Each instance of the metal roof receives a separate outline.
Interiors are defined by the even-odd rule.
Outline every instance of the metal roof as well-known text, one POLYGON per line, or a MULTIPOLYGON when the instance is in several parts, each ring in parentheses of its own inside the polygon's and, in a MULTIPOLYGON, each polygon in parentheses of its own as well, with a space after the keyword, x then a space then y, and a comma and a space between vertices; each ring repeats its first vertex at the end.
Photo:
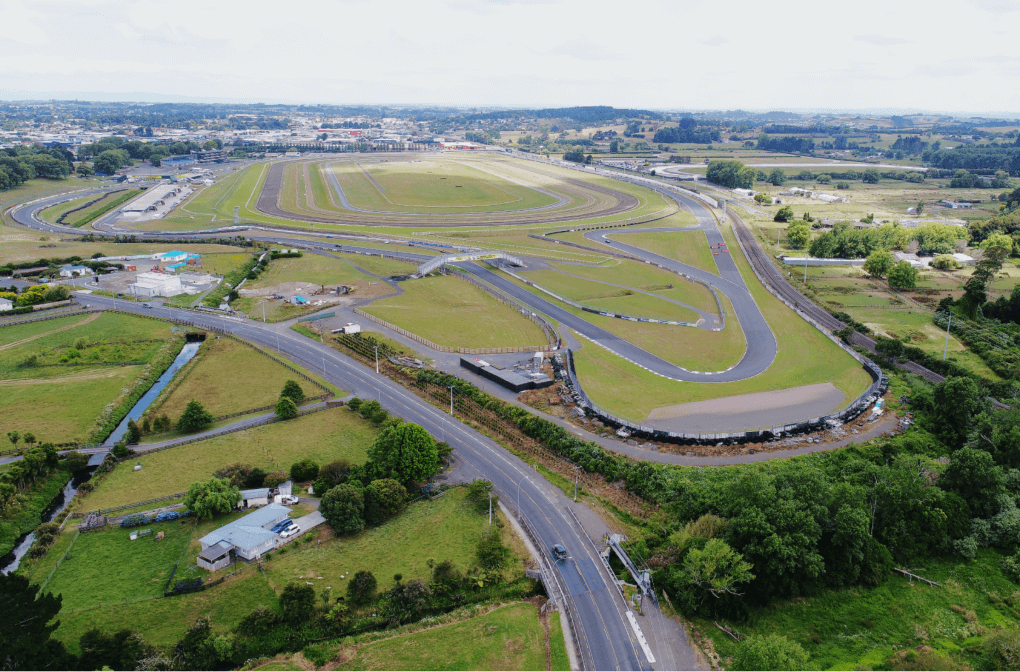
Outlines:
POLYGON ((210 546, 199 553, 199 558, 212 562, 226 555, 231 550, 232 546, 229 542, 222 541, 217 544, 210 546))
POLYGON ((206 546, 210 546, 225 542, 242 549, 252 549, 278 535, 262 527, 283 519, 290 513, 290 509, 281 505, 273 503, 261 508, 206 535, 200 539, 201 543, 206 546))
POLYGON ((269 496, 270 488, 256 488, 252 489, 241 490, 240 493, 242 499, 250 499, 269 496))

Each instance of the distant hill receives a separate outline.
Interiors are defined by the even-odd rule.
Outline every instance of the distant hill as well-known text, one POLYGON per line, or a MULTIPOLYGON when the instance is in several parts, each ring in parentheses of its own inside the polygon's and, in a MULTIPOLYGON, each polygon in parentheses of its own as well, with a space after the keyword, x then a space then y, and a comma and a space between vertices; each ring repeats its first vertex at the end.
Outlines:
POLYGON ((642 118, 660 120, 664 117, 658 113, 646 110, 632 109, 620 109, 607 106, 590 106, 586 107, 576 107, 521 110, 505 110, 465 115, 466 120, 508 119, 515 118, 563 118, 586 123, 604 123, 620 118, 642 118))

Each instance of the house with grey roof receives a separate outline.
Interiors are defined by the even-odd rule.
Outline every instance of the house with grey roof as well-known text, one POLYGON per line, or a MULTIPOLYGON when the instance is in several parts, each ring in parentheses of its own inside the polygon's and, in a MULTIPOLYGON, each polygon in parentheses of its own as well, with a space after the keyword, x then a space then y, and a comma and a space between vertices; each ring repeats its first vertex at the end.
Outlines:
POLYGON ((248 508, 260 506, 264 506, 268 504, 270 488, 256 488, 252 489, 241 490, 240 495, 241 499, 239 505, 244 508, 248 508))
POLYGON ((274 503, 263 507, 208 534, 200 539, 202 549, 198 556, 197 565, 212 572, 221 569, 231 563, 232 555, 247 560, 253 560, 272 550, 276 547, 279 536, 269 528, 289 517, 290 508, 274 503))

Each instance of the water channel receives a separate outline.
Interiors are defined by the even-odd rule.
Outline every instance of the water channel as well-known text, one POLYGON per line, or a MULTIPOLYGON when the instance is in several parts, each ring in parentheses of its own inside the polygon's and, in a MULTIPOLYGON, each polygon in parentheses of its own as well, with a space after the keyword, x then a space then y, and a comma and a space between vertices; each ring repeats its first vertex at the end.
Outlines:
MULTIPOLYGON (((189 341, 184 346, 170 367, 165 371, 151 388, 142 396, 102 445, 111 446, 118 442, 126 433, 129 420, 137 420, 182 367, 194 357, 201 345, 200 341, 189 341)), ((42 523, 52 522, 56 516, 65 509, 76 493, 79 485, 90 477, 94 468, 76 473, 63 489, 51 502, 43 512, 42 523)), ((5 573, 14 571, 19 567, 21 559, 28 551, 35 539, 34 530, 21 538, 12 552, 0 558, 0 572, 5 573)))

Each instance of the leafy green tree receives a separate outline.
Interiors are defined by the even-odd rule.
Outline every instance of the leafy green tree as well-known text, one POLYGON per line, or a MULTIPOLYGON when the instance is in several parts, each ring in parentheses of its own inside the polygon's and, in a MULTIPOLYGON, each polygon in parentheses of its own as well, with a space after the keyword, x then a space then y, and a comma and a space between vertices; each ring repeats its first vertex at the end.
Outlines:
POLYGON ((693 548, 689 551, 684 561, 684 568, 692 585, 717 599, 726 594, 740 595, 737 589, 739 585, 753 580, 755 576, 751 573, 752 565, 744 561, 742 555, 734 551, 726 542, 719 539, 710 539, 705 545, 703 549, 693 548))
POLYGON ((981 392, 974 380, 968 377, 958 376, 950 376, 934 387, 932 398, 932 407, 931 419, 935 432, 942 441, 952 449, 961 447, 966 441, 974 416, 982 410, 981 392))
POLYGON ((202 404, 196 400, 192 399, 188 403, 184 411, 176 423, 177 430, 182 432, 189 433, 197 432, 206 428, 213 423, 214 419, 211 413, 205 410, 202 404))
POLYGON ((14 447, 17 448, 17 444, 21 439, 21 433, 15 430, 7 432, 7 437, 14 447))
POLYGON ((953 270, 958 269, 962 266, 954 257, 948 254, 937 256, 932 260, 931 265, 936 268, 942 270, 953 270))
POLYGON ((407 498, 407 491, 398 481, 391 479, 380 479, 371 482, 365 489, 365 516, 368 522, 375 524, 379 524, 397 513, 402 509, 407 498))
POLYGON ((310 620, 316 610, 316 596, 314 587, 290 581, 284 588, 280 595, 279 600, 283 619, 293 624, 297 624, 310 620))
POLYGON ((503 542, 499 526, 490 526, 489 530, 483 534, 478 544, 476 552, 481 565, 486 570, 503 568, 511 555, 511 551, 503 542))
POLYGON ((780 186, 784 184, 786 180, 786 176, 784 171, 778 168, 771 171, 768 175, 767 181, 771 184, 776 186, 780 186))
POLYGON ((402 423, 396 426, 384 429, 369 450, 369 460, 378 474, 394 479, 402 483, 422 482, 437 473, 438 454, 434 438, 422 427, 413 423, 402 423))
POLYGON ((909 262, 904 260, 899 262, 888 271, 888 281, 890 286, 899 289, 911 289, 915 287, 919 273, 909 262))
POLYGON ((869 275, 880 278, 885 277, 889 272, 895 263, 895 259, 890 251, 879 249, 869 255, 864 263, 863 268, 869 275))
POLYGON ((281 396, 275 406, 275 412, 278 417, 284 420, 292 419, 298 417, 298 408, 294 401, 290 397, 281 396))
POLYGON ((364 494, 360 489, 348 484, 334 487, 323 495, 320 501, 319 510, 336 534, 350 534, 364 529, 365 523, 365 511, 364 494))
POLYGON ((86 163, 82 162, 77 167, 75 171, 79 176, 84 177, 89 177, 94 176, 95 172, 92 166, 86 163))
POLYGON ((291 399, 296 404, 300 404, 305 398, 304 392, 298 383, 293 380, 288 380, 285 384, 281 392, 281 397, 286 397, 291 399))
POLYGON ((3 669, 24 670, 74 669, 68 666, 68 656, 62 643, 51 638, 51 634, 59 627, 61 621, 55 620, 61 609, 62 597, 48 592, 39 594, 39 585, 30 583, 28 578, 12 573, 0 575, 0 609, 6 616, 0 619, 0 659, 3 669))
POLYGON ((998 498, 1005 480, 1005 476, 1001 467, 995 465, 993 457, 987 451, 964 448, 953 453, 949 464, 937 483, 942 489, 956 492, 966 501, 974 515, 981 518, 988 518, 995 514, 999 507, 998 498))
POLYGON ((864 172, 862 178, 862 182, 869 184, 876 184, 880 181, 880 176, 877 170, 873 169, 869 169, 864 172))
POLYGON ((131 444, 136 444, 140 443, 141 437, 141 431, 134 419, 129 419, 125 439, 131 444))
POLYGON ((802 222, 797 222, 790 225, 787 229, 787 241, 794 249, 802 249, 807 246, 810 240, 811 234, 809 226, 802 222))
POLYGON ((414 579, 404 583, 398 583, 387 595, 385 614, 391 625, 395 625, 417 620, 429 605, 432 597, 432 590, 419 579, 414 579))
POLYGON ((758 172, 753 168, 744 166, 740 161, 725 160, 723 161, 712 161, 707 170, 707 179, 712 183, 731 188, 752 188, 758 172))
POLYGON ((785 636, 772 634, 764 636, 752 636, 740 642, 734 655, 732 669, 737 670, 769 671, 774 670, 788 670, 792 671, 809 669, 808 664, 809 656, 798 643, 788 640, 785 636))
POLYGON ((289 473, 292 480, 296 482, 303 482, 310 481, 316 478, 319 472, 319 465, 313 460, 308 457, 293 464, 290 468, 289 473))
POLYGON ((350 602, 356 605, 361 606, 372 602, 375 598, 377 586, 377 581, 372 572, 367 570, 358 570, 347 585, 347 597, 350 602))
POLYGON ((786 222, 791 221, 794 217, 793 209, 789 206, 785 206, 776 213, 774 217, 774 221, 779 222, 786 222))
POLYGON ((998 233, 993 233, 987 237, 981 246, 984 250, 984 254, 985 258, 1001 262, 1012 253, 1014 245, 1013 239, 1009 235, 998 233))
POLYGON ((230 480, 226 478, 221 479, 213 478, 207 481, 192 483, 184 500, 185 508, 194 511, 198 518, 211 518, 218 513, 227 513, 239 504, 241 500, 239 487, 231 485, 230 480))

